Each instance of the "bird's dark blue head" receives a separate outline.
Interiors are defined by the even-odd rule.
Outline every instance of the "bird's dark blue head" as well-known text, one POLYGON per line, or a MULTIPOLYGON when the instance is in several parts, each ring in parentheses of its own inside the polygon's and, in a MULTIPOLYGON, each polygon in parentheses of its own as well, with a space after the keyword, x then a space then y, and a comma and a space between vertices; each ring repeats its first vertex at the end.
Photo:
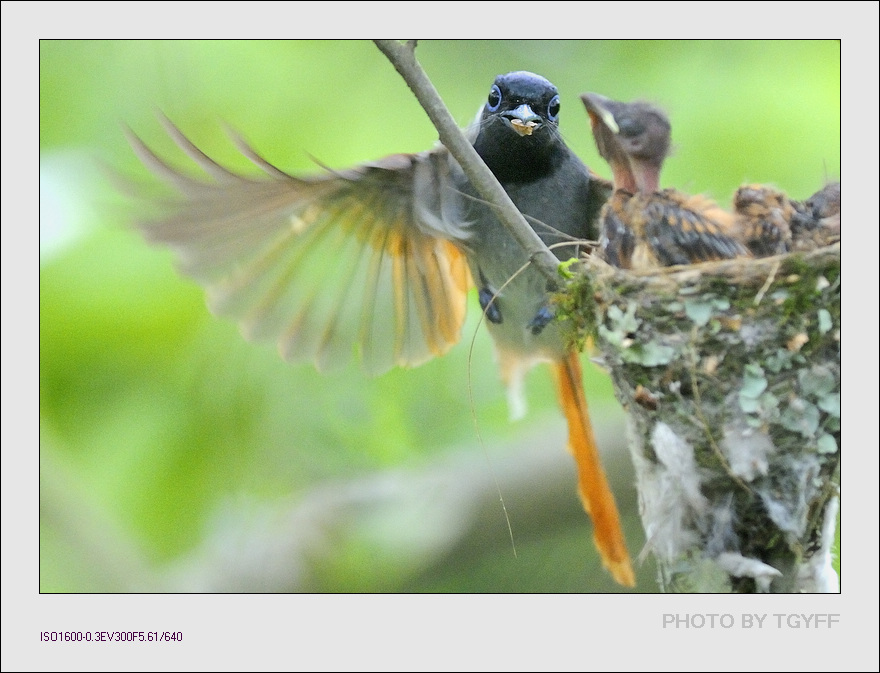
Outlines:
POLYGON ((522 179, 537 178, 537 172, 543 172, 550 168, 553 153, 562 143, 558 130, 560 100, 556 87, 545 78, 527 71, 516 71, 496 77, 479 117, 479 131, 473 145, 499 179, 503 180, 505 175, 522 179), (524 171, 536 175, 521 175, 524 171))
POLYGON ((560 107, 558 91, 555 86, 543 77, 527 71, 517 71, 496 77, 482 111, 481 120, 484 126, 487 122, 500 122, 520 136, 531 136, 545 125, 557 126, 560 107))

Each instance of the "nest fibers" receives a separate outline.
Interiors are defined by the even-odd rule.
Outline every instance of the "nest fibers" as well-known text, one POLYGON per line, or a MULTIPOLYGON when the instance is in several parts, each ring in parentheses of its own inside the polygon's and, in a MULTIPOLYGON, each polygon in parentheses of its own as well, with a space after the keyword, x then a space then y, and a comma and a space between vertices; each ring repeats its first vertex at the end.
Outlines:
POLYGON ((756 259, 749 258, 636 272, 613 268, 594 256, 586 259, 586 274, 577 275, 560 299, 559 315, 570 324, 575 339, 593 335, 620 402, 627 408, 642 520, 647 539, 644 553, 654 553, 658 562, 660 587, 666 591, 733 592, 838 592, 838 578, 831 565, 831 547, 836 526, 840 488, 840 243, 813 251, 756 259))

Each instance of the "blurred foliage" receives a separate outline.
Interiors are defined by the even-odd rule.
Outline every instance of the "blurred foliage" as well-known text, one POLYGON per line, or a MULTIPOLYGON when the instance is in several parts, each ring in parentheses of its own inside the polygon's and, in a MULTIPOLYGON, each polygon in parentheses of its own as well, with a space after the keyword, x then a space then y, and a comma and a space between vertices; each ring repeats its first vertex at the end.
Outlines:
MULTIPOLYGON (((285 548, 281 556, 309 565, 301 580, 239 584, 240 590, 300 589, 309 591, 615 591, 599 568, 564 446, 552 384, 544 368, 529 376, 530 417, 516 425, 510 423, 486 331, 478 329, 473 309, 460 345, 445 357, 411 370, 368 380, 354 367, 329 375, 318 375, 310 366, 285 366, 270 347, 245 343, 234 326, 209 316, 200 289, 175 274, 169 253, 149 247, 127 227, 133 206, 116 193, 100 168, 104 166, 147 179, 128 147, 122 131, 127 124, 160 152, 179 157, 155 118, 160 109, 215 159, 246 168, 225 135, 221 121, 243 133, 272 162, 295 174, 316 171, 312 157, 331 167, 347 166, 392 153, 428 149, 436 141, 436 133, 406 86, 370 41, 42 41, 40 44, 41 272, 40 271, 41 591, 211 590, 207 569, 228 556, 230 547, 253 547, 253 540, 298 538, 302 553, 285 548), (571 481, 561 491, 562 511, 509 513, 517 550, 515 557, 492 475, 503 482, 508 462, 532 453, 506 452, 498 448, 521 437, 554 437, 539 449, 560 457, 571 481), (488 489, 494 520, 477 528, 476 538, 454 537, 475 516, 457 500, 442 499, 488 489), (353 495, 336 509, 336 519, 318 505, 375 486, 392 504, 376 511, 353 495), (414 484, 435 483, 412 496, 405 475, 421 474, 414 484), (441 470, 447 481, 418 481, 441 470), (468 490, 474 472, 489 480, 468 490)), ((523 68, 546 75, 562 92, 562 131, 572 148, 599 174, 610 175, 598 157, 578 93, 593 91, 621 99, 646 98, 662 105, 671 114, 675 155, 668 161, 662 184, 705 193, 726 205, 735 189, 744 182, 773 183, 798 199, 840 175, 840 43, 815 41, 432 41, 419 44, 417 56, 462 126, 472 119, 496 74, 523 68)), ((612 399, 608 380, 596 367, 587 368, 587 388, 600 434, 620 435, 622 413, 612 399)), ((620 493, 631 548, 637 554, 643 539, 635 509, 631 474, 624 456, 611 477, 620 493)), ((638 575, 642 592, 654 590, 649 564, 638 575)))

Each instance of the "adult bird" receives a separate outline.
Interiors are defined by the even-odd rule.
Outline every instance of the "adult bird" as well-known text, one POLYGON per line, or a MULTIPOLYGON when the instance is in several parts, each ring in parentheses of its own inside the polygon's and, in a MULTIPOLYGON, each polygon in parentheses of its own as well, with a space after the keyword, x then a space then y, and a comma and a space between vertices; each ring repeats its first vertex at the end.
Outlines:
MULTIPOLYGON (((472 186, 444 146, 416 154, 398 154, 350 169, 304 178, 291 176, 269 163, 239 139, 239 149, 266 174, 257 178, 233 173, 206 156, 167 120, 166 128, 178 145, 207 173, 208 179, 191 177, 175 171, 134 135, 130 141, 144 163, 183 193, 171 213, 140 226, 148 239, 176 250, 182 270, 205 286, 213 311, 239 321, 247 337, 275 340, 284 359, 314 361, 320 370, 346 363, 355 344, 367 373, 379 374, 394 366, 414 366, 444 352, 460 339, 468 288, 475 283, 515 415, 522 413, 521 386, 524 373, 537 362, 550 361, 555 370, 560 400, 569 424, 569 441, 578 466, 580 496, 594 523, 594 539, 604 564, 618 583, 633 586, 634 577, 615 502, 599 460, 584 395, 578 353, 565 344, 548 297, 553 289, 472 186)), ((554 251, 561 260, 576 257, 580 241, 597 238, 597 216, 610 191, 608 183, 594 176, 564 143, 557 128, 560 105, 557 87, 534 73, 519 71, 497 76, 469 134, 475 148, 545 244, 565 243, 554 251)))
POLYGON ((673 189, 659 189, 660 170, 670 148, 671 126, 667 117, 660 109, 646 102, 623 103, 594 93, 584 93, 581 99, 587 110, 598 151, 611 167, 615 191, 601 213, 600 250, 606 261, 615 266, 628 269, 646 269, 751 255, 738 237, 736 218, 703 196, 685 194, 673 189))

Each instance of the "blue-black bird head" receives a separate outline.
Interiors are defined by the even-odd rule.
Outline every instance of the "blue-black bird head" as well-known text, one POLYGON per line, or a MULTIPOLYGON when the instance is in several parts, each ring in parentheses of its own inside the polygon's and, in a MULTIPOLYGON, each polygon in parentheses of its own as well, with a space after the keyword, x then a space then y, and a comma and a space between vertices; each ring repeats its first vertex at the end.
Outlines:
POLYGON ((481 120, 483 124, 490 121, 497 121, 507 126, 520 136, 530 136, 546 125, 557 126, 560 107, 559 96, 556 87, 543 77, 527 71, 517 71, 496 77, 482 111, 481 120))
POLYGON ((522 179, 530 179, 547 170, 552 159, 553 151, 563 145, 558 130, 560 100, 557 88, 545 78, 527 71, 516 71, 496 77, 481 111, 478 122, 478 133, 474 142, 474 146, 483 159, 502 181, 505 175, 522 179))

